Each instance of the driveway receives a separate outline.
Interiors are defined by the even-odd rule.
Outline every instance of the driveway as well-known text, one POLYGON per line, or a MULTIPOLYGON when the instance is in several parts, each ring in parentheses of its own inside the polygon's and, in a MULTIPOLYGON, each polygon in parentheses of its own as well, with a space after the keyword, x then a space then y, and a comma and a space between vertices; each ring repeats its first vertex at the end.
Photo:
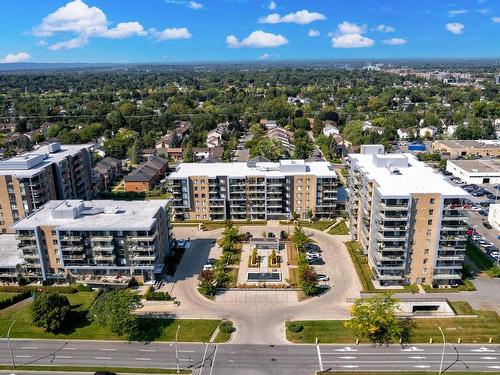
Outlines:
MULTIPOLYGON (((227 319, 233 320, 236 330, 232 343, 243 344, 285 344, 284 321, 300 319, 349 319, 349 304, 345 299, 358 297, 361 287, 355 270, 343 243, 344 237, 339 238, 317 230, 304 229, 323 250, 323 256, 329 268, 328 274, 334 287, 319 296, 300 302, 290 300, 274 303, 226 301, 222 302, 209 300, 197 292, 197 275, 208 257, 216 253, 218 247, 213 241, 223 233, 222 229, 206 232, 199 232, 193 227, 185 228, 175 227, 174 232, 177 239, 191 238, 192 244, 183 257, 173 281, 167 286, 172 294, 180 301, 180 306, 172 310, 176 318, 188 318, 227 319)), ((272 227, 254 226, 242 227, 242 232, 250 232, 256 236, 260 236, 263 230, 272 231, 277 234, 282 230, 294 229, 292 225, 280 227, 276 222, 272 227)))

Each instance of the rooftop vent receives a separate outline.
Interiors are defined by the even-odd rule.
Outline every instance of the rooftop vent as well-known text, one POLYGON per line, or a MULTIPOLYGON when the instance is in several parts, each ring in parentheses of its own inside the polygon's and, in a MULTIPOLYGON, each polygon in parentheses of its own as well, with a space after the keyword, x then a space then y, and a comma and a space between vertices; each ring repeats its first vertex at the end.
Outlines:
POLYGON ((55 153, 60 151, 61 150, 61 146, 59 142, 53 142, 48 145, 49 154, 50 153, 55 153))

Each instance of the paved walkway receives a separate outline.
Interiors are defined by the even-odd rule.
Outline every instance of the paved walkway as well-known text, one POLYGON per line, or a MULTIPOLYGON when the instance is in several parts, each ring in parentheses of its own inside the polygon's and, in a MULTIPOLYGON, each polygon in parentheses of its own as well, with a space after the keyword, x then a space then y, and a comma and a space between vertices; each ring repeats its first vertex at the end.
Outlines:
POLYGON ((298 303, 298 295, 297 291, 291 290, 227 290, 218 292, 215 298, 215 302, 236 303, 248 304, 257 303, 268 303, 273 304, 294 303, 298 303))

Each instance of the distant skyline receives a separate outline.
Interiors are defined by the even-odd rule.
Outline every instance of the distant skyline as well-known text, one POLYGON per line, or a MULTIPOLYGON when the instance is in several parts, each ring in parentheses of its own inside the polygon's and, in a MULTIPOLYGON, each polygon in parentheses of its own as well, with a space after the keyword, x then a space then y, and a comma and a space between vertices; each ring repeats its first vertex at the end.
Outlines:
POLYGON ((339 0, 289 0, 285 1, 239 0, 41 0, 3 1, 0 6, 0 63, 33 62, 58 63, 69 62, 96 63, 155 63, 259 61, 416 58, 500 58, 500 2, 496 0, 422 0, 418 1, 370 0, 349 1, 339 0))

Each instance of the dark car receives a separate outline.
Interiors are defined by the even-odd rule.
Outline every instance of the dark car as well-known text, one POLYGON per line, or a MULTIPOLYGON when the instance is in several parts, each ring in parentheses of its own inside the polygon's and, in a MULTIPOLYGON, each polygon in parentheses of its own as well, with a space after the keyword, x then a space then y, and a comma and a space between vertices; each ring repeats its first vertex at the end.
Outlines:
POLYGON ((320 265, 324 264, 324 262, 322 258, 311 258, 307 260, 310 265, 320 265))
POLYGON ((482 223, 484 227, 488 229, 492 229, 492 227, 490 223, 486 221, 483 221, 482 223))
POLYGON ((497 196, 495 194, 491 193, 487 195, 488 200, 489 199, 493 199, 492 200, 496 199, 497 196))
POLYGON ((442 172, 444 176, 451 176, 452 174, 453 173, 446 171, 444 171, 442 172))
POLYGON ((312 243, 307 243, 305 246, 306 253, 307 252, 321 252, 321 251, 320 247, 316 244, 312 243))
POLYGON ((480 214, 480 215, 485 217, 489 215, 488 214, 485 210, 481 210, 477 212, 480 214))
POLYGON ((107 371, 98 371, 93 374, 95 375, 117 375, 116 373, 107 371))
POLYGON ((483 201, 479 203, 481 205, 479 206, 486 207, 487 207, 493 202, 489 201, 483 201))

